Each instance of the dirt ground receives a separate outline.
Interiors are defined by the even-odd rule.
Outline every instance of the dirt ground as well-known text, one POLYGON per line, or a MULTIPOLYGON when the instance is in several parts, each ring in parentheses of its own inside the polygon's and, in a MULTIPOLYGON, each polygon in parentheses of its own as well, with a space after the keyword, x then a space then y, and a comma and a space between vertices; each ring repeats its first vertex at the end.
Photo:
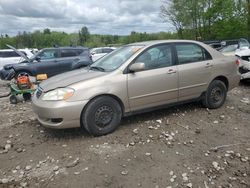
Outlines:
MULTIPOLYGON (((209 110, 201 107, 200 103, 194 103, 124 118, 120 127, 112 134, 101 137, 92 137, 80 129, 60 130, 52 130, 43 128, 36 120, 31 108, 30 102, 13 105, 9 104, 8 98, 0 99, 0 187, 11 187, 72 188, 85 187, 90 188, 94 187, 125 188, 143 187, 156 188, 183 188, 187 187, 202 188, 250 188, 250 83, 241 85, 228 93, 228 97, 223 107, 216 110, 209 110)), ((6 91, 6 83, 0 82, 0 92, 6 91)))

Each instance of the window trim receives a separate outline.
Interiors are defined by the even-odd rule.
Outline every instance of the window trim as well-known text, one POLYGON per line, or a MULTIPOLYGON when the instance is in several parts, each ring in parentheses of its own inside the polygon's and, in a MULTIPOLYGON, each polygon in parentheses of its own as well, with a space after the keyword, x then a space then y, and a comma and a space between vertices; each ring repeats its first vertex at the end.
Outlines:
POLYGON ((199 44, 191 42, 174 42, 173 45, 175 56, 176 64, 179 65, 183 65, 193 63, 208 61, 213 60, 212 56, 204 47, 199 44), (199 61, 194 61, 183 64, 180 64, 179 61, 178 55, 176 47, 176 45, 180 45, 178 44, 182 45, 186 45, 190 44, 195 45, 201 48, 203 57, 203 60, 199 61), (206 54, 206 52, 209 57, 208 59, 205 59, 204 55, 206 54))
MULTIPOLYGON (((129 68, 132 64, 136 63, 135 62, 144 52, 149 50, 155 47, 167 45, 169 45, 171 50, 172 60, 173 64, 171 65, 173 66, 177 65, 177 60, 175 55, 174 44, 171 42, 167 43, 165 43, 155 44, 146 48, 141 52, 129 63, 125 69, 124 68, 123 74, 130 74, 131 72, 130 73, 129 68)), ((154 70, 164 68, 170 67, 172 66, 166 66, 168 67, 163 67, 152 69, 145 70, 143 71, 147 71, 154 70)), ((141 72, 143 72, 142 70, 141 72)))

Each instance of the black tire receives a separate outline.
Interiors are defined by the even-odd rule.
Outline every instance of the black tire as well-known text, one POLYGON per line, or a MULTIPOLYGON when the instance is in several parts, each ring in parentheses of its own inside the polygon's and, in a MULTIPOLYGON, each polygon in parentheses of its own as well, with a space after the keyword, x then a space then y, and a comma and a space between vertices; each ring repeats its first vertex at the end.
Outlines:
POLYGON ((89 103, 83 111, 81 117, 82 126, 91 134, 95 136, 100 136, 105 135, 111 133, 118 127, 121 120, 122 115, 122 111, 121 107, 117 101, 111 97, 107 96, 103 96, 94 99, 89 103))
POLYGON ((11 104, 17 104, 18 102, 16 95, 11 95, 9 99, 11 104))
POLYGON ((227 90, 226 86, 223 81, 217 80, 215 80, 211 82, 204 96, 203 95, 202 104, 206 107, 211 109, 215 109, 220 107, 224 104, 227 94, 227 90))
POLYGON ((29 93, 24 93, 23 95, 23 99, 26 101, 30 101, 31 99, 31 94, 29 93))

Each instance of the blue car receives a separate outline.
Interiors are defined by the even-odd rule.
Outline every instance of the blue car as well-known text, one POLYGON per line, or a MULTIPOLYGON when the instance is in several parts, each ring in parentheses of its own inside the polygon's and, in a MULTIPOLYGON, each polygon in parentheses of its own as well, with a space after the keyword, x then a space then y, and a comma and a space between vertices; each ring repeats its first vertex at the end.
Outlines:
POLYGON ((12 46, 7 45, 23 57, 25 60, 17 64, 11 64, 5 65, 1 71, 0 70, 0 75, 2 80, 10 80, 14 77, 17 77, 22 74, 26 74, 30 76, 35 76, 38 74, 45 74, 49 77, 65 72, 85 67, 91 64, 92 60, 90 52, 88 48, 82 47, 63 47, 47 48, 43 49, 34 55, 33 57, 29 58, 21 52, 12 47, 12 46))

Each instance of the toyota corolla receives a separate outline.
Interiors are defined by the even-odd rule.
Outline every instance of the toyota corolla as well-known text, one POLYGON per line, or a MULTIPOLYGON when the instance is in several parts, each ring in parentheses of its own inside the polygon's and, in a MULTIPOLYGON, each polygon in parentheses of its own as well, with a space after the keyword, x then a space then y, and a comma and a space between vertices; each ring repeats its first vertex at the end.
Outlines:
POLYGON ((229 90, 237 86, 240 79, 238 72, 238 62, 235 57, 226 57, 219 52, 200 42, 184 40, 165 40, 161 41, 155 41, 143 42, 126 45, 100 59, 86 68, 73 71, 55 76, 41 83, 33 97, 33 109, 36 114, 39 121, 44 126, 52 128, 62 128, 83 127, 91 134, 97 136, 104 135, 112 132, 118 127, 122 117, 140 112, 150 111, 151 110, 194 100, 200 100, 205 107, 213 109, 221 107, 223 105, 229 90))

